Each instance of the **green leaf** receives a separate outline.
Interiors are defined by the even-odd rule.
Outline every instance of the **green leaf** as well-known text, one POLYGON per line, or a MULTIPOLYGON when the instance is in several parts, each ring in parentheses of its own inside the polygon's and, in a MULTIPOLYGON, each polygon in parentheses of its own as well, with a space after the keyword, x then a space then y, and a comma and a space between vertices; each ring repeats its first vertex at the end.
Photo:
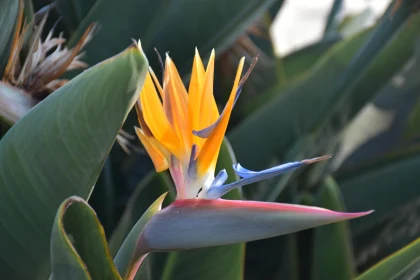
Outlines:
MULTIPOLYGON (((167 173, 158 173, 153 170, 150 174, 145 177, 137 186, 131 196, 116 228, 112 234, 109 243, 109 247, 112 255, 115 256, 118 251, 131 230, 153 202, 164 193, 169 191, 173 188, 171 179, 167 173)), ((173 199, 175 196, 172 192, 167 198, 173 199)))
POLYGON ((97 179, 111 147, 120 128, 137 97, 138 91, 144 80, 148 65, 146 58, 135 45, 120 54, 91 68, 69 82, 36 106, 10 129, 0 142, 0 212, 4 213, 0 227, 0 238, 8 249, 0 250, 0 270, 7 279, 46 279, 50 273, 49 260, 49 238, 57 209, 63 200, 73 195, 87 199, 97 179), (20 268, 25 262, 25 269, 20 268))
MULTIPOLYGON (((312 280, 331 279, 349 280, 354 279, 355 275, 354 267, 355 267, 352 248, 351 235, 347 221, 341 222, 320 227, 314 229, 314 245, 312 259, 312 280)), ((345 211, 345 209, 339 188, 332 177, 328 177, 321 186, 322 192, 318 200, 317 206, 337 211, 345 211)))
POLYGON ((297 234, 293 233, 286 236, 286 244, 281 264, 281 267, 279 275, 276 279, 281 279, 300 280, 300 271, 299 258, 298 241, 297 234))
POLYGON ((418 101, 412 111, 410 115, 410 118, 405 129, 404 138, 407 139, 412 139, 418 137, 420 134, 419 130, 420 124, 420 102, 418 101))
POLYGON ((97 1, 98 0, 59 0, 55 1, 57 9, 60 15, 61 15, 66 26, 70 32, 74 32, 80 24, 97 1))
POLYGON ((104 228, 107 238, 110 234, 114 229, 115 225, 116 196, 115 192, 116 188, 114 184, 113 172, 112 163, 112 149, 110 153, 104 164, 102 171, 89 198, 89 204, 94 208, 99 220, 104 228))
POLYGON ((343 36, 348 37, 346 36, 351 36, 365 29, 367 24, 369 24, 369 23, 373 16, 374 12, 368 7, 363 11, 358 14, 350 15, 344 18, 339 27, 339 31, 343 36))
POLYGON ((141 39, 143 47, 148 55, 149 59, 156 57, 152 48, 156 47, 160 52, 169 51, 182 74, 190 71, 194 55, 194 48, 198 47, 201 54, 205 57, 209 54, 212 48, 216 48, 219 53, 223 51, 239 37, 246 29, 252 23, 265 11, 274 0, 251 0, 245 2, 241 0, 226 1, 220 0, 205 0, 201 1, 187 0, 172 2, 168 0, 151 1, 141 0, 129 0, 123 1, 103 0, 96 3, 82 22, 70 40, 73 44, 81 35, 89 24, 96 21, 100 23, 100 29, 90 43, 86 47, 86 63, 91 64, 106 58, 119 51, 129 42, 130 38, 141 39))
POLYGON ((338 17, 343 7, 343 0, 334 0, 334 1, 329 14, 327 18, 327 21, 324 30, 324 37, 327 37, 332 35, 336 35, 338 32, 339 23, 339 19, 338 17))
POLYGON ((316 62, 320 60, 323 55, 342 39, 340 36, 331 36, 329 37, 291 53, 283 58, 283 65, 286 77, 289 81, 303 76, 306 72, 306 74, 310 72, 309 70, 316 62))
POLYGON ((402 138, 409 141, 418 138, 420 135, 420 99, 418 94, 420 86, 420 82, 418 78, 418 72, 420 69, 420 62, 418 62, 420 57, 420 44, 417 47, 416 53, 412 59, 416 61, 411 64, 409 70, 402 71, 401 75, 404 80, 404 84, 402 89, 394 87, 392 92, 395 96, 402 91, 404 92, 415 91, 417 99, 415 104, 412 108, 408 118, 402 125, 405 126, 402 138))
POLYGON ((34 17, 34 12, 33 5, 31 0, 23 0, 24 4, 24 8, 23 12, 24 18, 26 21, 28 23, 32 21, 34 17))
POLYGON ((349 118, 355 116, 364 105, 375 96, 392 77, 401 70, 402 67, 411 59, 418 48, 418 39, 420 36, 420 29, 415 28, 412 24, 420 24, 420 14, 417 14, 407 20, 390 42, 385 46, 383 50, 367 69, 365 73, 358 83, 348 92, 349 98, 343 102, 342 106, 336 106, 337 111, 349 108, 349 118))
POLYGON ((247 115, 252 113, 267 103, 274 98, 288 91, 292 87, 304 79, 311 74, 311 68, 337 43, 341 40, 341 36, 336 36, 323 39, 323 40, 302 48, 282 58, 278 58, 278 66, 284 74, 285 81, 282 79, 278 79, 278 82, 269 89, 256 96, 252 101, 247 104, 244 109, 247 115))
POLYGON ((19 1, 15 0, 2 0, 0 3, 0 64, 0 77, 2 77, 4 69, 7 63, 15 29, 15 25, 17 21, 18 12, 19 8, 19 1))
POLYGON ((117 268, 120 274, 123 275, 124 279, 128 277, 132 278, 137 272, 139 266, 148 253, 142 250, 142 241, 140 238, 142 233, 145 226, 148 222, 157 212, 161 210, 161 207, 167 193, 164 193, 153 203, 141 217, 132 229, 124 241, 117 254, 114 260, 117 268))
POLYGON ((117 280, 121 279, 116 269, 109 253, 103 228, 99 221, 93 209, 82 199, 78 197, 70 197, 63 202, 59 208, 54 222, 51 239, 51 257, 52 279, 68 279, 117 280))
POLYGON ((365 272, 356 279, 359 280, 366 280, 387 279, 391 279, 395 280, 400 279, 417 279, 420 274, 419 268, 420 266, 420 238, 410 244, 406 246, 402 249, 383 260, 365 272))
MULTIPOLYGON (((245 252, 245 244, 236 244, 232 245, 214 247, 174 252, 170 253, 162 278, 165 280, 172 280, 219 279, 233 280, 236 279, 243 279, 244 262, 245 252)), ((219 170, 226 168, 228 175, 227 183, 237 181, 238 177, 231 167, 236 161, 234 154, 228 141, 225 139, 221 147, 216 169, 219 170)), ((237 200, 242 198, 239 189, 226 194, 224 198, 237 200)))
MULTIPOLYGON (((107 58, 122 50, 129 43, 131 38, 136 40, 141 39, 143 49, 149 54, 147 50, 156 45, 151 44, 151 40, 155 37, 160 27, 166 19, 165 15, 168 8, 172 6, 169 0, 157 0, 152 2, 145 0, 127 0, 123 1, 103 0, 95 3, 78 27, 74 34, 70 39, 70 45, 75 44, 92 22, 98 22, 100 27, 93 38, 85 47, 86 56, 83 60, 90 65, 107 58)), ((176 3, 177 6, 184 7, 184 4, 176 3)), ((76 2, 84 2, 77 0, 72 0, 76 2)), ((64 0, 61 2, 68 2, 64 0)), ((191 53, 193 54, 193 48, 191 53)))
POLYGON ((284 0, 274 0, 274 2, 273 2, 268 10, 269 19, 273 22, 276 16, 280 11, 284 3, 284 0))
POLYGON ((408 149, 401 151, 396 154, 389 154, 360 165, 351 170, 337 174, 336 178, 341 190, 347 210, 351 211, 365 207, 375 209, 375 212, 364 219, 351 221, 352 230, 356 236, 371 229, 375 226, 382 222, 388 217, 394 213, 396 209, 402 206, 418 195, 418 167, 420 163, 420 150, 418 146, 417 147, 408 149))
MULTIPOLYGON (((311 133, 318 133, 338 117, 350 119, 345 113, 350 111, 349 115, 353 116, 410 57, 413 51, 416 39, 420 33, 420 29, 413 27, 420 22, 420 16, 417 15, 407 22, 410 11, 405 1, 391 18, 392 7, 389 8, 378 27, 371 32, 365 31, 351 38, 338 43, 317 65, 313 67, 311 75, 305 80, 278 96, 247 119, 232 132, 229 137, 241 162, 246 166, 252 169, 261 169, 265 167, 274 155, 283 156, 298 138, 311 133), (404 28, 398 29, 404 23, 404 28), (368 34, 370 39, 366 41, 368 34), (366 43, 360 48, 363 42, 366 43)), ((342 127, 346 122, 340 124, 342 127)))
MULTIPOLYGON (((172 202, 175 196, 173 183, 168 173, 164 172, 158 173, 154 170, 144 177, 136 187, 129 200, 117 226, 112 234, 109 243, 110 250, 112 256, 115 256, 126 238, 130 231, 148 208, 162 193, 170 191, 163 204, 164 207, 168 202, 172 202)), ((152 252, 143 261, 135 279, 160 279, 164 264, 166 260, 167 253, 158 253, 152 252)))
POLYGON ((203 57, 206 57, 214 47, 219 54, 227 49, 237 38, 243 34, 246 30, 275 0, 248 0, 250 1, 236 0, 227 1, 221 0, 205 0, 201 1, 187 0, 182 0, 170 9, 166 19, 163 23, 161 31, 153 42, 153 46, 162 51, 169 51, 180 72, 190 72, 193 59, 194 48, 197 47, 203 57), (188 20, 179 20, 181 17, 188 20))
POLYGON ((228 136, 241 163, 249 169, 262 169, 277 155, 285 153, 303 134, 316 124, 313 116, 321 114, 318 107, 313 106, 314 102, 332 102, 339 97, 337 92, 326 92, 324 88, 334 83, 346 68, 352 57, 369 35, 366 31, 352 38, 338 43, 312 68, 309 76, 273 98, 267 104, 256 111, 235 128, 228 136))
POLYGON ((419 136, 419 129, 415 119, 418 108, 420 84, 418 77, 420 66, 419 60, 420 56, 420 45, 417 44, 416 50, 412 56, 385 86, 384 84, 381 89, 376 95, 371 102, 346 129, 342 137, 342 141, 341 145, 346 148, 341 150, 338 155, 338 159, 344 159, 343 168, 354 166, 369 159, 386 154, 390 151, 404 149, 415 144, 414 140, 419 136), (381 121, 378 126, 378 121, 379 117, 381 121))

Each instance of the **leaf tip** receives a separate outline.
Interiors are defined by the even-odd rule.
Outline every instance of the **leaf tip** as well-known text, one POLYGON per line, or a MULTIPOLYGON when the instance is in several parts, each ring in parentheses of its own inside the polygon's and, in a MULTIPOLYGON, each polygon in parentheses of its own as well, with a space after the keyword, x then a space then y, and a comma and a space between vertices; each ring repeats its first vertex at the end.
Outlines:
POLYGON ((301 163, 306 164, 311 164, 317 162, 323 161, 329 159, 333 157, 332 153, 331 155, 327 155, 323 156, 310 159, 302 160, 301 163))

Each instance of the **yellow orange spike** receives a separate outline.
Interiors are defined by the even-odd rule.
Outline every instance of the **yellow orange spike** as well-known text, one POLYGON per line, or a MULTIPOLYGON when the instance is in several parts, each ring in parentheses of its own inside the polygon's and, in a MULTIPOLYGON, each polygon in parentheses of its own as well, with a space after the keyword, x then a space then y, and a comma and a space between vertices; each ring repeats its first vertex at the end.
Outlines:
MULTIPOLYGON (((189 112, 193 130, 201 130, 213 124, 218 118, 219 114, 213 94, 214 68, 215 53, 213 49, 208 63, 206 72, 205 72, 198 52, 196 48, 196 53, 194 61, 192 77, 191 77, 189 97, 189 112)), ((205 139, 195 136, 193 136, 193 140, 197 147, 197 154, 200 150, 205 141, 205 139)))
MULTIPOLYGON (((193 129, 197 130, 199 126, 199 116, 198 112, 200 105, 202 89, 204 83, 205 75, 205 70, 202 61, 198 52, 197 47, 195 50, 195 55, 193 63, 193 67, 189 85, 188 100, 189 118, 190 124, 193 129)), ((194 143, 198 143, 197 142, 198 137, 193 136, 194 143)))
MULTIPOLYGON (((164 92, 164 109, 169 121, 177 134, 179 139, 182 141, 185 151, 189 151, 192 145, 192 135, 189 121, 188 120, 188 98, 186 90, 175 66, 167 54, 165 69, 163 90, 164 92)), ((188 152, 184 153, 188 158, 189 156, 188 152)))
POLYGON ((144 85, 140 95, 141 108, 145 122, 149 128, 153 135, 164 147, 177 157, 182 157, 184 153, 180 141, 167 119, 161 102, 158 96, 154 85, 151 77, 149 73, 147 73, 144 85))
POLYGON ((207 67, 204 84, 203 87, 201 97, 199 113, 199 127, 195 130, 200 130, 206 128, 214 123, 218 119, 219 115, 216 102, 215 101, 213 93, 214 73, 214 67, 215 53, 213 48, 207 67))
POLYGON ((164 154, 162 152, 158 147, 154 145, 150 138, 144 133, 142 129, 135 127, 136 134, 137 134, 144 147, 152 160, 153 163, 157 172, 161 172, 167 169, 168 169, 169 165, 168 161, 164 154))
POLYGON ((140 99, 139 98, 135 104, 135 107, 138 118, 139 123, 141 128, 145 135, 149 137, 153 135, 150 129, 147 125, 144 119, 143 112, 142 108, 141 107, 140 99))
POLYGON ((197 160, 198 173, 202 175, 208 172, 214 172, 215 167, 220 148, 225 134, 228 123, 235 101, 238 85, 239 84, 244 63, 244 57, 240 61, 237 71, 233 87, 228 101, 220 117, 220 120, 211 133, 204 144, 200 153, 197 160))
POLYGON ((155 85, 157 88, 162 99, 163 101, 164 96, 163 91, 158 79, 157 78, 151 67, 149 67, 149 72, 151 75, 155 84, 155 85))

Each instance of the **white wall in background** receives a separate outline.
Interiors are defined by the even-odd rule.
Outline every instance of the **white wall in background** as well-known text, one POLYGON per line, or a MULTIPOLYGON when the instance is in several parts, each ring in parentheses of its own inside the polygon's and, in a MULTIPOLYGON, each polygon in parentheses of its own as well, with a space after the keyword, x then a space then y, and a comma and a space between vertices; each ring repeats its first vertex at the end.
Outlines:
MULTIPOLYGON (((285 0, 281 11, 276 17, 272 26, 271 34, 275 45, 276 52, 282 56, 294 50, 305 46, 320 39, 322 35, 328 14, 334 0, 285 0)), ((367 9, 371 10, 367 24, 372 24, 376 18, 380 17, 391 1, 389 0, 345 0, 342 16, 361 13, 367 9)))

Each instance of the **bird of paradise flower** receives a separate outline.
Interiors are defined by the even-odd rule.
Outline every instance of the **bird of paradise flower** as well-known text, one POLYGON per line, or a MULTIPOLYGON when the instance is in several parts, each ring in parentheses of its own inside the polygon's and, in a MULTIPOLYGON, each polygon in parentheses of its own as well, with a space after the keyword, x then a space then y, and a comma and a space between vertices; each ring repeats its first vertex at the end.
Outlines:
MULTIPOLYGON (((331 157, 325 156, 284 164, 261 171, 251 171, 236 163, 233 168, 241 179, 233 183, 224 184, 227 179, 227 172, 223 169, 214 177, 217 159, 231 113, 245 83, 257 61, 256 57, 247 72, 241 77, 244 64, 244 57, 240 60, 230 96, 223 111, 219 114, 213 94, 213 86, 215 53, 213 49, 206 70, 196 48, 188 93, 172 60, 167 53, 163 73, 163 85, 150 68, 136 106, 140 127, 135 129, 137 134, 153 162, 157 172, 169 170, 175 184, 177 196, 174 202, 154 215, 146 225, 140 237, 137 255, 142 256, 152 251, 165 251, 189 249, 238 243, 273 237, 327 224, 363 216, 372 212, 347 213, 337 212, 322 208, 282 203, 236 200, 227 200, 220 198, 233 189, 284 173, 331 157)), ((132 266, 137 268, 141 261, 140 258, 132 266)))

